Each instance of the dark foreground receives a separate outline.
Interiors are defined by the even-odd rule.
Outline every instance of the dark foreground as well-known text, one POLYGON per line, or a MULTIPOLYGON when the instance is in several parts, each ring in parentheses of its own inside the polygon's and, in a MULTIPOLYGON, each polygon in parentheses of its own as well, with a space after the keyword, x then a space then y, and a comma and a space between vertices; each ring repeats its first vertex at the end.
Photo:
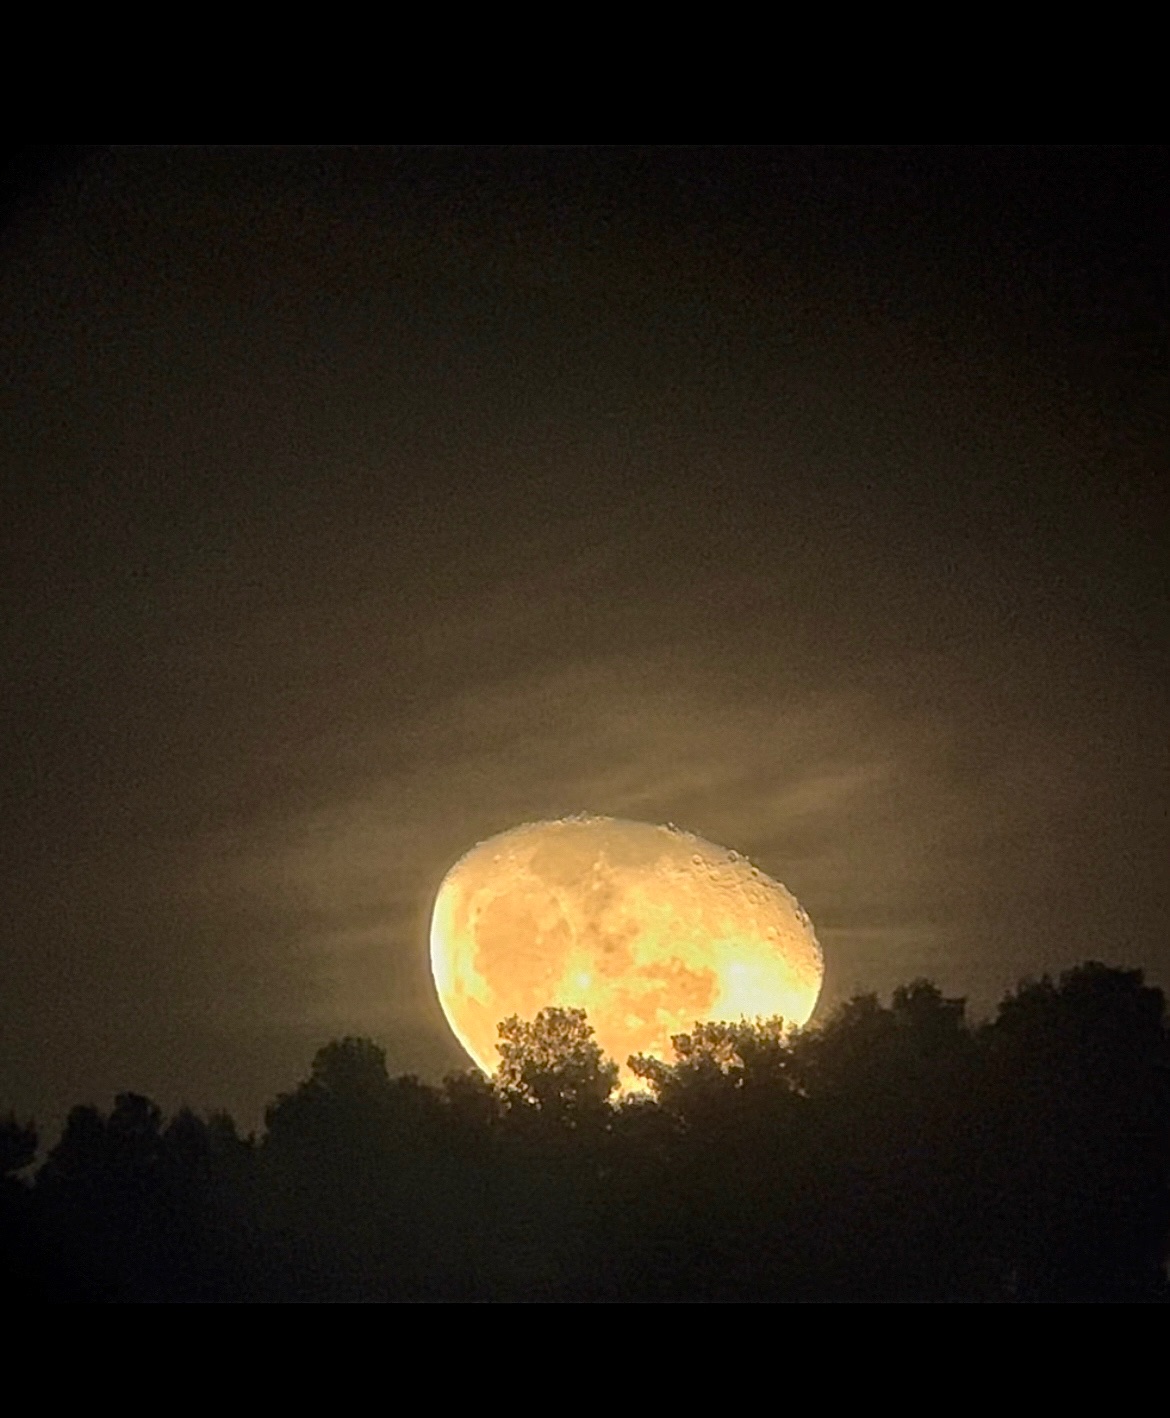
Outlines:
POLYGON ((1136 973, 1087 964, 1060 979, 1021 986, 987 1025, 968 1025, 962 1005, 922 982, 900 989, 887 1009, 870 996, 849 1002, 823 1028, 785 1040, 776 1025, 709 1025, 680 1040, 677 1064, 638 1063, 651 1094, 611 1105, 615 1068, 601 1057, 582 1014, 556 1010, 503 1026, 505 1063, 494 1085, 475 1073, 451 1077, 441 1089, 386 1075, 383 1053, 368 1041, 347 1039, 321 1050, 306 1081, 270 1106, 262 1138, 241 1139, 230 1119, 182 1112, 167 1122, 149 1099, 124 1093, 109 1116, 78 1107, 44 1165, 28 1180, 36 1132, 0 1121, 0 1243, 9 1292, 53 1301, 561 1300, 1163 1300, 1170 1221, 1170 1044, 1163 997, 1136 973))

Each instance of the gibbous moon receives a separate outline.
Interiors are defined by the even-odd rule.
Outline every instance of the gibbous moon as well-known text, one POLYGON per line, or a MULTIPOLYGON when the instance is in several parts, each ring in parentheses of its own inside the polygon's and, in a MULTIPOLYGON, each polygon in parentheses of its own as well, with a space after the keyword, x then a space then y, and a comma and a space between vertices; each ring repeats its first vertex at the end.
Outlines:
POLYGON ((780 1015, 796 1026, 808 1021, 824 977, 822 954, 808 917, 791 894, 738 854, 673 828, 603 817, 579 817, 521 826, 478 844, 452 867, 439 888, 432 917, 430 944, 433 974, 441 1003, 452 1029, 478 1066, 491 1074, 499 1065, 497 1024, 511 1014, 530 1019, 546 1006, 584 1008, 605 1053, 621 1065, 623 1086, 632 1081, 625 1061, 636 1052, 671 1060, 670 1036, 689 1031, 697 1021, 780 1015))

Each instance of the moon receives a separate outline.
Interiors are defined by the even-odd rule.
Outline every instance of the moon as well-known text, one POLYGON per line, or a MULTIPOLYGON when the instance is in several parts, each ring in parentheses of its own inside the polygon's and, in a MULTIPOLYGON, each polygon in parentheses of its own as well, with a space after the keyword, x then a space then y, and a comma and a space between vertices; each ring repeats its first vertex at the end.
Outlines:
POLYGON ((671 1059, 671 1037, 707 1020, 779 1015, 795 1026, 808 1021, 823 979, 823 957, 810 920, 791 893, 738 854, 673 827, 602 817, 583 816, 522 825, 478 844, 449 870, 436 896, 430 932, 431 963, 438 996, 451 1028, 476 1064, 489 1074, 499 1066, 497 1024, 513 1014, 528 1019, 547 1006, 584 1008, 605 1053, 619 1063, 623 1088, 634 1082, 626 1061, 637 1052, 671 1059))

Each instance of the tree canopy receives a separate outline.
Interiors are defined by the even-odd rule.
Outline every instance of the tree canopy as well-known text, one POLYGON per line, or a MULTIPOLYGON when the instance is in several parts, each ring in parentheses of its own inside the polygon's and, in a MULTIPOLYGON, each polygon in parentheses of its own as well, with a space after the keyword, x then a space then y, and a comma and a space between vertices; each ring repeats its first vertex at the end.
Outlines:
POLYGON ((271 1104, 262 1136, 242 1139, 230 1119, 182 1110, 169 1120, 150 1099, 124 1092, 109 1112, 80 1106, 34 1173, 35 1128, 0 1119, 0 1227, 5 1263, 29 1293, 52 1299, 897 1299, 1165 1299, 1170 1210, 1170 1043, 1163 996, 1136 972, 1089 963, 1054 979, 1025 982, 982 1024, 926 980, 844 1003, 820 1028, 792 1031, 780 1019, 702 1023, 674 1040, 674 1059, 631 1058, 640 1092, 619 1094, 617 1063, 604 1057, 582 1010, 551 1008, 500 1023, 500 1067, 492 1079, 472 1069, 435 1086, 388 1074, 384 1051, 368 1039, 343 1038, 319 1050, 304 1081, 271 1104))

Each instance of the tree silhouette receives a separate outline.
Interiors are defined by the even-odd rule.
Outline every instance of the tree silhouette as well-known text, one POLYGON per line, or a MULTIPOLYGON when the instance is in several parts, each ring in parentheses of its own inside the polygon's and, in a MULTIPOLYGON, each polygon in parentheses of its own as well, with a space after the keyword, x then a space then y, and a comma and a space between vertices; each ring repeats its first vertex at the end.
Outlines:
POLYGON ((12 1112, 5 1118, 0 1116, 0 1177, 7 1178, 27 1167, 34 1159, 38 1143, 38 1135, 35 1125, 31 1122, 20 1124, 12 1112))
POLYGON ((996 1144, 987 1161, 1000 1202, 994 1231, 1022 1299, 1142 1298, 1162 1289, 1170 1214, 1170 1044, 1162 992, 1145 984, 1143 974, 1089 962, 1052 980, 1027 983, 1005 1000, 995 1021, 985 1031, 990 1132, 996 1144))
POLYGON ((499 1024, 501 1064, 495 1076, 496 1085, 511 1104, 536 1108, 545 1116, 575 1128, 586 1119, 598 1119, 618 1083, 619 1065, 605 1058, 582 1009, 551 1007, 541 1010, 530 1023, 513 1016, 499 1024))
POLYGON ((924 980, 844 1003, 818 1028, 789 1031, 779 1019, 704 1023, 675 1039, 673 1060, 631 1059, 643 1092, 616 1096, 617 1066, 604 1057, 582 1010, 552 1008, 501 1023, 499 1072, 452 1074, 439 1089, 387 1072, 384 1052, 370 1040, 343 1038, 319 1050, 304 1081, 270 1105, 261 1141, 240 1138, 231 1120, 180 1109, 171 1119, 142 1094, 120 1093, 110 1113, 79 1106, 31 1183, 16 1177, 36 1152, 35 1128, 0 1121, 0 1258, 19 1293, 61 1300, 539 1300, 1154 1300, 1167 1298, 1165 1266, 1170 1229, 1170 1039, 1163 995, 1135 972, 1089 963, 1059 977, 1021 984, 988 1022, 972 1025, 963 1004, 924 980))
POLYGON ((742 1117, 745 1107, 765 1097, 774 1103, 792 1091, 790 1031, 780 1016, 767 1019, 699 1022, 691 1032, 671 1038, 676 1061, 669 1063, 652 1056, 635 1055, 628 1060, 632 1072, 648 1084, 657 1102, 670 1113, 693 1124, 699 1116, 742 1117))
POLYGON ((30 1165, 35 1158, 38 1142, 37 1129, 32 1122, 20 1124, 12 1112, 0 1118, 0 1279, 9 1298, 19 1295, 35 1298, 41 1293, 42 1285, 40 1258, 36 1252, 31 1191, 27 1183, 16 1175, 30 1165))

